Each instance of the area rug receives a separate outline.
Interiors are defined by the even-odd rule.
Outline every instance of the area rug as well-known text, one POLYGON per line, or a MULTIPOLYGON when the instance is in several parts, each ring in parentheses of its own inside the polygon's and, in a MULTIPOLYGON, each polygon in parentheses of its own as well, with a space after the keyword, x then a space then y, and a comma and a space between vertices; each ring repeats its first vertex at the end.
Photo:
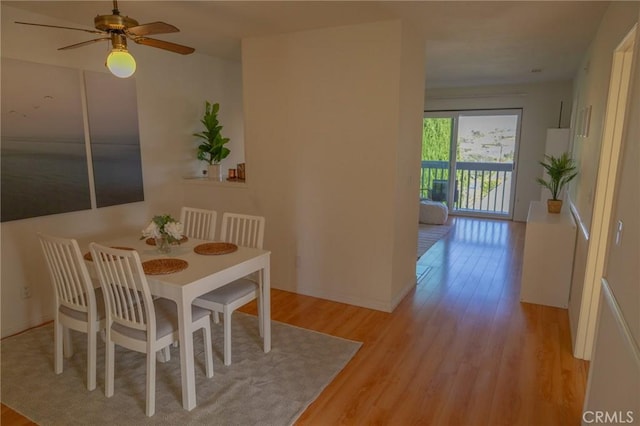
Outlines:
POLYGON ((233 364, 225 367, 222 361, 222 324, 213 324, 214 352, 214 378, 208 379, 205 374, 201 332, 194 333, 197 406, 191 412, 182 409, 179 348, 171 348, 171 361, 157 364, 156 381, 156 414, 148 419, 145 414, 145 355, 118 348, 116 352, 115 396, 107 399, 104 394, 104 343, 98 338, 97 389, 91 392, 86 390, 86 345, 83 334, 72 332, 76 352, 72 358, 65 360, 63 374, 55 375, 53 368, 53 325, 49 324, 3 340, 1 344, 1 399, 3 403, 40 425, 179 425, 196 424, 219 425, 288 425, 293 423, 353 357, 362 344, 272 321, 272 350, 265 355, 259 336, 256 317, 236 312, 233 317, 233 364))
POLYGON ((418 242, 417 257, 418 259, 442 238, 446 236, 451 229, 452 225, 435 225, 419 224, 418 235, 418 242))

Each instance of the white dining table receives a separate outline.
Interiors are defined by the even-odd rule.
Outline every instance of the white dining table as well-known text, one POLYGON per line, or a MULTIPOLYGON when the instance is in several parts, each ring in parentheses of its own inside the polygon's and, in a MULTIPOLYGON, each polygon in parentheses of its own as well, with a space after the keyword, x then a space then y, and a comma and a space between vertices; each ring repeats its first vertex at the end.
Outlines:
POLYGON ((193 337, 188 325, 192 320, 192 303, 194 299, 208 292, 252 273, 257 272, 262 274, 262 297, 263 349, 265 353, 271 351, 270 294, 270 251, 266 250, 239 246, 236 252, 217 255, 202 255, 194 252, 194 247, 200 244, 210 242, 191 238, 179 245, 174 245, 169 254, 162 254, 153 246, 135 236, 127 236, 98 242, 101 244, 113 247, 123 247, 135 249, 143 262, 154 259, 175 258, 187 261, 189 266, 182 271, 161 275, 145 275, 153 295, 173 300, 177 305, 179 322, 180 356, 182 387, 182 401, 184 409, 192 410, 196 405, 195 371, 193 337))

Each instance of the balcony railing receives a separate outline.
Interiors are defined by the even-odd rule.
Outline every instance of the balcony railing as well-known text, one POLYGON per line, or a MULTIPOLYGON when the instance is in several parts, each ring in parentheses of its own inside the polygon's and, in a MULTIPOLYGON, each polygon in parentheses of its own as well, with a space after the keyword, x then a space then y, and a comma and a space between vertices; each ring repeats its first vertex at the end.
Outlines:
MULTIPOLYGON (((513 171, 513 163, 506 163, 456 162, 456 187, 454 193, 453 211, 497 214, 498 215, 509 215, 511 182, 513 171)), ((446 201, 449 192, 448 187, 449 183, 449 163, 445 161, 422 161, 420 193, 420 197, 440 201, 446 201)))

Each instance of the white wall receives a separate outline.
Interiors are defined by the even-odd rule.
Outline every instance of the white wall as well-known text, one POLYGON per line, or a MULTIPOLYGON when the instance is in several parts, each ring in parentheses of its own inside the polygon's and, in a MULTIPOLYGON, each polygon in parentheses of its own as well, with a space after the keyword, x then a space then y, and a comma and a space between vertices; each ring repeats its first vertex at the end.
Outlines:
POLYGON ((590 229, 599 159, 602 145, 603 127, 605 119, 605 112, 614 48, 631 29, 637 18, 638 2, 613 2, 612 6, 607 9, 595 38, 592 42, 587 53, 583 59, 574 83, 574 110, 578 111, 587 106, 592 106, 589 136, 585 138, 575 137, 572 144, 573 154, 578 163, 580 172, 570 190, 571 199, 579 214, 579 218, 586 230, 590 229))
POLYGON ((526 221, 530 202, 540 198, 540 187, 534 178, 542 176, 542 169, 538 163, 544 156, 547 129, 557 127, 561 101, 563 105, 561 127, 569 127, 571 116, 571 81, 524 85, 519 85, 465 88, 430 89, 426 91, 425 102, 425 111, 448 110, 523 108, 522 117, 520 143, 518 155, 518 170, 513 219, 517 221, 526 221))
POLYGON ((423 81, 422 49, 411 40, 398 20, 243 40, 243 67, 245 92, 247 187, 242 189, 216 186, 184 185, 188 200, 201 203, 212 208, 255 211, 266 216, 265 246, 272 250, 272 274, 274 287, 305 294, 382 310, 391 310, 399 294, 415 284, 415 253, 417 229, 417 202, 405 203, 406 193, 417 194, 419 164, 413 154, 419 152, 423 81), (394 259, 394 249, 398 249, 403 259, 394 259), (399 234, 410 236, 408 240, 396 239, 399 234), (398 118, 405 113, 408 123, 398 118))
POLYGON ((571 186, 569 193, 579 227, 576 244, 576 253, 574 262, 569 307, 572 336, 575 344, 583 297, 590 297, 591 291, 585 296, 584 292, 589 240, 597 175, 602 144, 603 130, 614 49, 637 21, 638 2, 615 2, 607 9, 596 35, 583 59, 574 83, 574 110, 578 111, 586 106, 591 105, 591 122, 588 138, 575 137, 572 144, 573 154, 579 168, 579 174, 571 186))
POLYGON ((424 42, 412 36, 412 29, 406 25, 402 27, 403 35, 401 43, 400 74, 398 117, 399 127, 396 166, 395 194, 393 202, 395 209, 393 263, 391 297, 393 306, 397 305, 405 294, 412 288, 415 281, 415 260, 417 241, 417 229, 407 224, 418 224, 418 210, 404 207, 414 205, 419 188, 421 168, 422 121, 423 115, 423 99, 420 94, 424 92, 424 71, 425 65, 424 42))
MULTIPOLYGON (((612 297, 608 297, 607 291, 601 292, 597 330, 592 353, 584 410, 595 411, 622 412, 633 411, 632 424, 640 424, 640 205, 640 173, 638 169, 640 162, 640 62, 640 31, 637 32, 628 108, 622 139, 623 143, 611 224, 609 230, 609 246, 604 275, 608 282, 612 297), (623 221, 623 231, 619 244, 615 243, 617 221, 623 221)), ((611 52, 616 48, 615 37, 619 40, 629 31, 633 23, 640 23, 640 4, 623 4, 616 1, 607 11, 590 53, 591 67, 601 80, 586 79, 581 81, 580 93, 593 93, 592 101, 603 114, 607 93, 600 85, 608 85, 611 66, 611 52)), ((597 162, 583 157, 583 167, 598 168, 597 162)), ((583 179, 577 194, 588 190, 590 183, 583 179)), ((597 137, 588 142, 600 145, 597 137)), ((602 117, 597 115, 596 120, 601 123, 602 117)))
MULTIPOLYGON (((144 202, 2 223, 0 229, 2 246, 1 261, 2 337, 52 319, 53 295, 35 232, 41 232, 75 237, 86 243, 91 239, 129 229, 136 233, 145 226, 152 215, 163 212, 178 214, 182 201, 182 176, 197 174, 203 167, 195 158, 196 141, 191 135, 202 127, 198 120, 204 111, 204 99, 221 103, 220 119, 224 126, 223 134, 231 139, 231 156, 222 164, 231 167, 244 158, 241 67, 239 63, 228 62, 197 54, 184 56, 148 47, 133 45, 130 49, 138 64, 136 78, 139 124, 145 196, 144 202), (32 298, 22 300, 21 289, 26 285, 31 286, 32 298)), ((74 24, 31 13, 2 4, 2 57, 104 72, 105 46, 95 45, 67 51, 56 51, 59 47, 84 40, 79 32, 32 27, 14 24, 14 20, 72 26, 74 24)))

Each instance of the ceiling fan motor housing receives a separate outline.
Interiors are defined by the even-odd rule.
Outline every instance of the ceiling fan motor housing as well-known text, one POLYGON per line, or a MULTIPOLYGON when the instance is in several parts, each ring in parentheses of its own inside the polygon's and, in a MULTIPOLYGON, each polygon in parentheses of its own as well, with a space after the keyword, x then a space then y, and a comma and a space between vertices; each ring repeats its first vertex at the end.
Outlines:
POLYGON ((118 50, 127 50, 127 46, 126 37, 124 34, 115 32, 110 33, 112 48, 118 50))
POLYGON ((94 18, 95 28, 104 31, 108 32, 115 31, 123 31, 128 28, 138 26, 139 24, 137 21, 127 16, 117 15, 99 15, 94 18))

